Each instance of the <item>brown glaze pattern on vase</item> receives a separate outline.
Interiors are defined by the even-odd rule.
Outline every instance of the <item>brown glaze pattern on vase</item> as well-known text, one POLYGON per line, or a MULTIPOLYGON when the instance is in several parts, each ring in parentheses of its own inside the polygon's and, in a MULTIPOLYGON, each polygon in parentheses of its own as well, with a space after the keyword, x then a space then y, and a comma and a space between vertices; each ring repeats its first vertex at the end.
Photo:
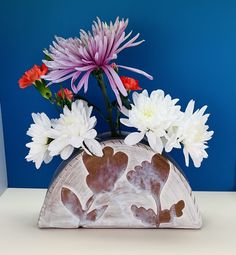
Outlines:
POLYGON ((80 227, 87 228, 200 228, 202 223, 200 214, 190 187, 187 181, 180 172, 168 159, 161 155, 155 153, 147 146, 143 144, 139 144, 131 147, 124 144, 123 140, 116 139, 107 141, 102 143, 104 153, 103 157, 98 157, 89 155, 84 152, 81 152, 67 162, 55 179, 48 190, 39 218, 38 225, 41 228, 76 228, 80 227))
POLYGON ((127 177, 128 181, 141 190, 149 192, 152 196, 156 204, 156 213, 151 209, 146 209, 143 207, 138 207, 132 204, 131 209, 133 213, 136 218, 141 220, 146 225, 152 227, 159 227, 161 223, 168 223, 172 221, 176 217, 181 217, 183 214, 182 210, 184 209, 185 205, 184 201, 180 200, 175 204, 172 205, 168 211, 168 209, 162 210, 160 198, 161 192, 168 178, 170 171, 170 165, 167 160, 162 155, 156 154, 152 157, 151 162, 143 161, 140 166, 136 166, 134 170, 128 172, 127 177))

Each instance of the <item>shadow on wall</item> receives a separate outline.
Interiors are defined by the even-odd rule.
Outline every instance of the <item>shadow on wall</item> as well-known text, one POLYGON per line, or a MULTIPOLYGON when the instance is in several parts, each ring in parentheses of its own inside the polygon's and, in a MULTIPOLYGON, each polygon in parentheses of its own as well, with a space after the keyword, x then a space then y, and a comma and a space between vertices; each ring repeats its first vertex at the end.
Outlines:
POLYGON ((3 134, 2 121, 1 108, 1 104, 0 106, 0 195, 2 194, 7 187, 7 176, 6 167, 5 156, 4 139, 3 134))

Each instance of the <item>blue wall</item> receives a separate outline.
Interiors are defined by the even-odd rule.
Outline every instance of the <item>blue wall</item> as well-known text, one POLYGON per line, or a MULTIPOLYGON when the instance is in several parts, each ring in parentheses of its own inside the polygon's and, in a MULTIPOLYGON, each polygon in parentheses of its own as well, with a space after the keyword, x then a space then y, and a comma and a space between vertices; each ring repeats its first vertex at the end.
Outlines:
MULTIPOLYGON (((175 97, 179 97, 184 108, 190 99, 196 99, 198 108, 208 103, 208 110, 211 114, 209 125, 215 132, 214 139, 210 141, 209 158, 203 162, 201 169, 188 168, 184 166, 183 154, 179 151, 174 153, 175 159, 180 163, 189 179, 194 190, 236 190, 236 162, 235 158, 236 128, 236 1, 200 1, 183 0, 141 1, 134 0, 104 1, 90 1, 66 0, 16 1, 10 0, 0 4, 0 13, 1 35, 0 44, 1 54, 0 71, 1 75, 0 92, 3 114, 9 187, 47 187, 54 170, 60 160, 54 160, 52 164, 44 166, 38 171, 30 164, 24 160, 27 150, 24 145, 28 140, 25 133, 31 121, 31 111, 40 112, 44 111, 52 117, 56 115, 56 111, 32 89, 20 90, 17 84, 18 78, 30 67, 35 63, 39 64, 43 56, 42 49, 48 47, 55 34, 66 37, 78 35, 80 28, 89 29, 92 20, 97 16, 109 21, 117 16, 130 18, 129 30, 141 33, 141 37, 147 41, 139 47, 122 52, 118 59, 120 63, 141 68, 154 75, 155 80, 151 82, 139 76, 141 86, 152 90, 160 87, 175 97)), ((104 132, 105 128, 99 122, 99 130, 104 132)), ((91 79, 90 89, 94 84, 91 79)), ((90 98, 95 98, 93 93, 90 98)))

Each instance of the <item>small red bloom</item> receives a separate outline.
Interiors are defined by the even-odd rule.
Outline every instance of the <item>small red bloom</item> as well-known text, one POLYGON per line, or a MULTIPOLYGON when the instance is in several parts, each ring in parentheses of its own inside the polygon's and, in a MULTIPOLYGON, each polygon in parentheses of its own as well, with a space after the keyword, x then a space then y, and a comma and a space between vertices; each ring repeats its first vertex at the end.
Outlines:
POLYGON ((66 99, 70 101, 73 99, 73 95, 72 91, 66 88, 62 89, 64 88, 60 89, 57 93, 58 97, 63 98, 61 99, 66 99))
POLYGON ((128 90, 142 90, 142 89, 139 85, 139 84, 138 80, 136 80, 130 77, 122 76, 120 78, 123 84, 127 91, 128 90))
POLYGON ((44 64, 41 65, 43 66, 34 65, 32 68, 25 72, 23 76, 19 79, 18 84, 19 82, 19 87, 23 89, 23 88, 27 88, 27 87, 32 85, 36 80, 40 80, 40 77, 48 72, 48 69, 46 65, 44 64))

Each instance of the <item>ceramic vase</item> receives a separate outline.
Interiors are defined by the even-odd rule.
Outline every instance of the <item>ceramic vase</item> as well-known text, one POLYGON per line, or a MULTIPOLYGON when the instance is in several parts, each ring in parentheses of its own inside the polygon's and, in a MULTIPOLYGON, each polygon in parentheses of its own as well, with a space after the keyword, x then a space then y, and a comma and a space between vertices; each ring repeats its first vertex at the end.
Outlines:
POLYGON ((69 160, 63 162, 59 167, 53 180, 51 185, 48 190, 41 211, 38 222, 39 228, 189 228, 191 229, 200 228, 202 224, 201 216, 194 196, 188 182, 176 164, 166 156, 154 153, 147 144, 141 143, 134 146, 127 146, 122 139, 109 139, 101 143, 103 148, 104 157, 98 157, 90 155, 83 151, 76 152, 69 160))

